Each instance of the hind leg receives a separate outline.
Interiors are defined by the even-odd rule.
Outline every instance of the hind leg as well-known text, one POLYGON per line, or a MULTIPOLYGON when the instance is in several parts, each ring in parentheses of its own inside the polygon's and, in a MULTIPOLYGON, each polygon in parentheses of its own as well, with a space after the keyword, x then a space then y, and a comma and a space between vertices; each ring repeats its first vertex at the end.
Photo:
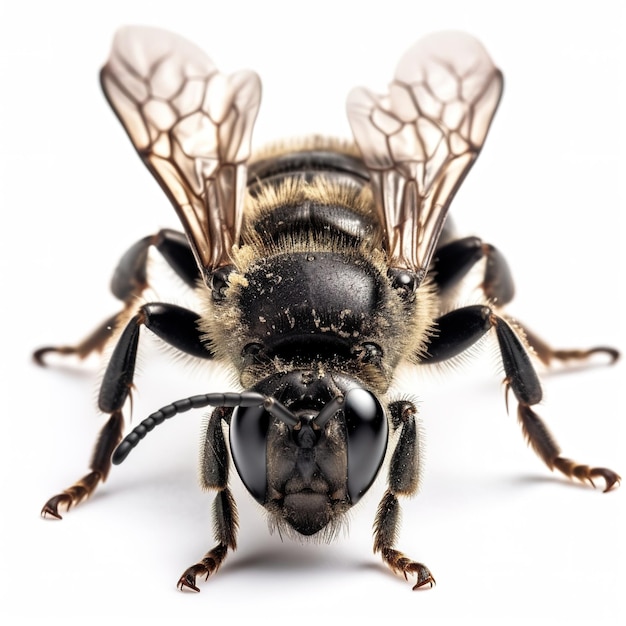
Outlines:
MULTIPOLYGON (((472 268, 479 262, 484 261, 484 274, 479 286, 492 307, 501 308, 513 299, 515 292, 513 277, 505 258, 498 249, 476 237, 468 237, 450 241, 436 250, 431 269, 436 284, 444 299, 448 293, 462 282, 472 268)), ((584 361, 596 354, 607 354, 612 365, 619 357, 619 352, 611 347, 602 346, 580 349, 562 349, 554 348, 520 323, 515 323, 525 336, 526 341, 536 355, 547 367, 555 361, 567 362, 584 361)))
POLYGON ((126 305, 120 312, 107 319, 86 337, 76 345, 46 346, 35 351, 32 356, 39 366, 46 366, 45 358, 48 354, 75 355, 82 359, 93 353, 101 353, 104 347, 112 336, 120 321, 135 302, 137 297, 148 287, 147 268, 149 250, 153 247, 160 253, 181 280, 192 288, 196 286, 200 273, 185 235, 174 230, 164 229, 154 235, 143 238, 132 246, 121 258, 114 272, 111 282, 111 292, 126 305))

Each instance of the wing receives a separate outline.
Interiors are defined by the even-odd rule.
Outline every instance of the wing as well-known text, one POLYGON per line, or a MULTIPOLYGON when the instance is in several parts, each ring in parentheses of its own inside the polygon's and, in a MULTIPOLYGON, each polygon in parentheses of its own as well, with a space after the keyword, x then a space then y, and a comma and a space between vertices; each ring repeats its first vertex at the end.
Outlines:
POLYGON ((443 227, 448 207, 460 184, 475 160, 484 141, 501 95, 503 80, 502 76, 481 44, 469 35, 453 32, 444 32, 431 35, 419 41, 401 60, 387 95, 377 95, 363 88, 354 89, 348 97, 347 110, 354 136, 369 172, 380 218, 385 230, 390 267, 408 269, 423 275, 428 266, 443 227))
POLYGON ((105 94, 142 159, 168 195, 180 218, 200 267, 207 272, 229 263, 232 248, 239 242, 246 182, 246 162, 250 155, 251 133, 260 102, 261 88, 258 76, 251 72, 238 72, 229 76, 219 73, 210 59, 195 45, 170 32, 146 27, 125 27, 116 34, 109 59, 101 71, 101 83, 105 94))

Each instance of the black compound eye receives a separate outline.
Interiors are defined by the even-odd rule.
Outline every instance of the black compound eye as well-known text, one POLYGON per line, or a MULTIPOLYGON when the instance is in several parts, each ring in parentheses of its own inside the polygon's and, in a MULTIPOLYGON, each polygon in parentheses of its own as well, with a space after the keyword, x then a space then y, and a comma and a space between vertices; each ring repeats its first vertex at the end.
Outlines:
POLYGON ((383 408, 380 403, 373 394, 366 390, 357 388, 347 392, 343 407, 345 417, 348 461, 348 491, 352 504, 356 503, 369 488, 375 479, 384 459, 387 445, 388 433, 388 427, 383 408))
POLYGON ((230 428, 230 443, 233 460, 239 475, 246 488, 259 503, 264 504, 267 486, 266 469, 266 451, 267 435, 271 416, 261 407, 237 407, 233 413, 230 428))

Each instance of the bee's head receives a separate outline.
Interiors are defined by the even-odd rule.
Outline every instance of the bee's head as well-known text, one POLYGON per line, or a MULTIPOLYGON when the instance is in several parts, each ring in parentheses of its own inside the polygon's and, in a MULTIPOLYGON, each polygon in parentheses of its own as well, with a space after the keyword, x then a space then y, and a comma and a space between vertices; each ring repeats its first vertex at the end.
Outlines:
POLYGON ((274 417, 262 406, 235 408, 231 419, 230 442, 233 460, 243 483, 256 500, 272 514, 273 522, 282 526, 287 525, 301 535, 310 536, 325 528, 360 499, 374 481, 385 456, 388 434, 388 425, 383 408, 375 395, 360 386, 357 381, 344 375, 326 374, 309 370, 296 370, 288 373, 271 375, 252 389, 278 401, 289 410, 282 418, 274 417))

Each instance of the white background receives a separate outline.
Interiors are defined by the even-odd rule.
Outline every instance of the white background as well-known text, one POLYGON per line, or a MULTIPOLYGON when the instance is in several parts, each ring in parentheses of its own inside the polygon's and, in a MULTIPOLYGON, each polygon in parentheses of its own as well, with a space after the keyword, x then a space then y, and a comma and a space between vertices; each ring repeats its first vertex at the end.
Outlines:
MULTIPOLYGON (((618 2, 354 2, 151 2, 3 2, 0 17, 0 176, 2 312, 2 477, 0 613, 12 623, 192 623, 339 623, 343 620, 432 624, 624 624, 626 486, 608 495, 552 475, 525 445, 513 413, 507 416, 493 348, 466 366, 428 380, 406 378, 405 390, 419 397, 428 447, 423 493, 405 505, 399 548, 430 566, 438 582, 434 590, 414 593, 371 553, 371 522, 382 486, 352 516, 350 534, 329 546, 299 546, 268 535, 263 517, 244 495, 240 497, 240 548, 198 595, 176 591, 178 575, 211 547, 210 498, 196 487, 196 464, 200 414, 182 416, 152 434, 92 499, 57 523, 38 518, 42 502, 83 474, 101 421, 94 407, 97 363, 40 370, 30 363, 30 352, 41 344, 74 342, 117 307, 106 287, 117 258, 135 240, 175 221, 172 209, 138 159, 100 93, 96 76, 118 25, 143 22, 177 31, 203 46, 225 72, 252 66, 263 78, 264 94, 255 143, 314 132, 348 136, 343 104, 348 90, 359 83, 383 90, 400 56, 419 36, 437 29, 463 29, 480 37, 506 76, 505 95, 484 152, 452 206, 458 224, 501 247, 515 270, 519 295, 510 310, 557 346, 610 344, 626 350, 624 327, 624 119, 624 16, 618 2)), ((542 413, 568 456, 626 472, 624 364, 546 376, 542 413)), ((167 402, 195 393, 227 390, 215 373, 201 375, 144 360, 134 411, 135 422, 167 402)))

